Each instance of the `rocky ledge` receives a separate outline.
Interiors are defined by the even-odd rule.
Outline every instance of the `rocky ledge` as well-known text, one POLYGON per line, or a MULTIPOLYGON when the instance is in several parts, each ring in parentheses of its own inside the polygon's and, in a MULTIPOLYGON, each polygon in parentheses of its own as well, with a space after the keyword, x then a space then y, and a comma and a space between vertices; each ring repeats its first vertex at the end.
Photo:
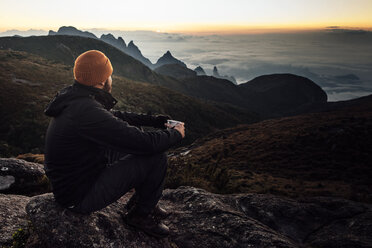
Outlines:
POLYGON ((43 165, 38 163, 27 162, 27 161, 21 159, 7 158, 0 158, 0 193, 11 194, 15 194, 28 195, 30 196, 48 192, 50 191, 49 181, 44 172, 43 165))
POLYGON ((159 204, 172 213, 163 222, 170 227, 171 233, 168 238, 158 239, 151 237, 140 231, 127 227, 122 220, 122 216, 125 212, 124 207, 131 194, 127 194, 116 202, 101 210, 88 215, 76 214, 60 207, 55 201, 51 193, 32 197, 26 207, 27 214, 32 223, 33 231, 26 246, 31 247, 175 247, 305 247, 372 247, 372 205, 327 197, 305 198, 297 200, 270 195, 246 194, 217 195, 194 187, 182 186, 176 189, 165 189, 159 204))

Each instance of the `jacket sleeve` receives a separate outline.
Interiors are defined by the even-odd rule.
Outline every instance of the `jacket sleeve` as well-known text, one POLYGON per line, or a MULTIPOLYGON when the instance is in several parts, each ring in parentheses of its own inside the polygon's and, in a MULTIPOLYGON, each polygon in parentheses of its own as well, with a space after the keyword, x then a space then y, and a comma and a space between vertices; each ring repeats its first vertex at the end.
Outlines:
POLYGON ((120 119, 125 121, 129 124, 135 126, 152 126, 154 122, 154 117, 151 115, 139 113, 141 114, 130 112, 115 110, 111 110, 111 112, 114 116, 119 118, 120 119))
POLYGON ((126 153, 135 154, 151 154, 163 152, 173 145, 182 140, 182 135, 175 129, 151 131, 143 131, 123 120, 116 117, 110 112, 103 108, 99 103, 96 103, 83 110, 76 118, 76 124, 80 135, 85 138, 97 143, 126 153))

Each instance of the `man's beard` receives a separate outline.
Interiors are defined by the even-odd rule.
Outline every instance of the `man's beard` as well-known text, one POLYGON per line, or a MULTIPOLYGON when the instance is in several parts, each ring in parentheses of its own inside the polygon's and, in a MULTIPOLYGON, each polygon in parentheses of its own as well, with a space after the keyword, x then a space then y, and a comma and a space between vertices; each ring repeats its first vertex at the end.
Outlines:
POLYGON ((107 80, 104 85, 103 90, 109 93, 111 93, 112 87, 108 84, 108 80, 107 80))

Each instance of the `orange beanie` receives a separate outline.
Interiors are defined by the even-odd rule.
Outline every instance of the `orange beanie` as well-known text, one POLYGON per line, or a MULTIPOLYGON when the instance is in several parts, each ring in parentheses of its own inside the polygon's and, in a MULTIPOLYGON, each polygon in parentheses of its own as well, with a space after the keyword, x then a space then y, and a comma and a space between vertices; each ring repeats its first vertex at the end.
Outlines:
POLYGON ((79 55, 75 62, 73 70, 75 80, 82 84, 89 86, 93 86, 102 82, 105 82, 112 73, 113 72, 113 68, 109 59, 105 55, 105 54, 97 50, 89 50, 79 55))

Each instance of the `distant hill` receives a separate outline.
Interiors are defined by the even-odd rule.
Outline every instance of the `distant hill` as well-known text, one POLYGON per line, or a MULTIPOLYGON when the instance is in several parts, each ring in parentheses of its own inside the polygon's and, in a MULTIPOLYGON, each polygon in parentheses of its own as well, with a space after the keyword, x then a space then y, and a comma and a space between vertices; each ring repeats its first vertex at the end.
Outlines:
MULTIPOLYGON (((49 120, 44 114, 43 110, 47 104, 59 90, 73 82, 73 75, 71 66, 60 63, 29 53, 16 51, 0 50, 0 85, 2 89, 0 93, 0 157, 30 152, 37 153, 43 152, 44 136, 49 120)), ((214 102, 208 103, 157 85, 135 81, 121 76, 113 75, 113 94, 119 101, 115 108, 122 110, 141 113, 168 114, 173 118, 185 122, 187 126, 187 135, 180 145, 189 144, 198 138, 218 129, 235 126, 240 123, 250 123, 258 120, 257 115, 246 110, 232 105, 214 102)))
POLYGON ((212 133, 195 141, 192 145, 176 149, 171 158, 168 186, 187 185, 199 186, 217 193, 236 193, 245 192, 268 193, 293 197, 310 196, 334 196, 372 203, 372 169, 371 165, 372 157, 371 149, 372 145, 372 95, 358 99, 337 103, 332 103, 329 110, 321 112, 268 120, 248 125, 241 125, 212 133), (185 168, 184 164, 190 165, 185 168))
POLYGON ((52 31, 54 30, 49 30, 48 36, 49 35, 70 35, 86 37, 90 38, 99 39, 92 33, 87 31, 83 31, 79 30, 72 26, 61 26, 57 32, 52 31))
POLYGON ((238 85, 240 89, 241 94, 247 96, 253 104, 251 109, 268 116, 280 116, 300 113, 318 106, 318 105, 322 105, 327 102, 327 95, 319 86, 309 79, 304 77, 291 74, 274 74, 270 75, 266 75, 258 77, 246 83, 238 85))
POLYGON ((187 68, 179 64, 165 64, 161 66, 156 68, 154 71, 160 74, 173 77, 176 78, 183 79, 181 78, 196 77, 197 75, 198 74, 194 71, 187 68))

